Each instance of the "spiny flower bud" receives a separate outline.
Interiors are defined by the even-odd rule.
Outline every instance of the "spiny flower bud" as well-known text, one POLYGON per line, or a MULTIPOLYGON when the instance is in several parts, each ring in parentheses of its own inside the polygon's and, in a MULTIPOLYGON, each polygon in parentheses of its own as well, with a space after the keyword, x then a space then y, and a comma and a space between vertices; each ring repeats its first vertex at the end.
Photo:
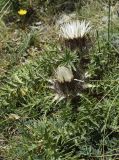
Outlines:
POLYGON ((68 68, 64 66, 59 66, 56 71, 55 76, 58 82, 62 83, 67 82, 71 82, 71 81, 73 78, 74 77, 72 71, 68 68))

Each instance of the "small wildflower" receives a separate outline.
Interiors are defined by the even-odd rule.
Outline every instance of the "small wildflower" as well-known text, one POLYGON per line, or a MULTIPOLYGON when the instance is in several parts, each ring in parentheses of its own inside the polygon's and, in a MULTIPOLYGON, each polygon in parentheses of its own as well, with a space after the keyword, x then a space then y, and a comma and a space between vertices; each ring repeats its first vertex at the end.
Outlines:
POLYGON ((19 15, 22 16, 26 15, 27 14, 27 10, 23 9, 20 9, 18 12, 19 15))

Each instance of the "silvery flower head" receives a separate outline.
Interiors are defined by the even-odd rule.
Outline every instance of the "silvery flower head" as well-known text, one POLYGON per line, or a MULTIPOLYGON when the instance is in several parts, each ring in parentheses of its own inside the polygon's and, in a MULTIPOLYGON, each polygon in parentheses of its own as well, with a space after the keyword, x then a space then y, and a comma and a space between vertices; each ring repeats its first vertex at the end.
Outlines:
POLYGON ((73 39, 82 38, 86 36, 89 32, 91 30, 90 23, 91 22, 86 22, 85 20, 83 21, 76 20, 74 21, 70 21, 72 22, 65 23, 60 26, 60 35, 62 38, 69 39, 73 39))
POLYGON ((72 78, 73 80, 73 75, 72 71, 68 68, 64 66, 59 66, 56 71, 55 76, 58 82, 62 83, 67 82, 71 82, 72 78))

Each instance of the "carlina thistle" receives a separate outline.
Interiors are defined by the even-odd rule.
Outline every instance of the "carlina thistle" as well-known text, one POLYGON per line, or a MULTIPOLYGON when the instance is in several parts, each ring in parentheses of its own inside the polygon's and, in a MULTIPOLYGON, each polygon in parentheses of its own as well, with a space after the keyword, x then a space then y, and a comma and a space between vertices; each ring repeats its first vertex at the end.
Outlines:
POLYGON ((73 50, 76 49, 78 49, 82 50, 82 48, 85 48, 87 44, 86 44, 88 39, 90 38, 88 36, 91 29, 90 22, 86 22, 85 20, 81 21, 77 20, 72 20, 72 21, 65 23, 61 25, 60 26, 60 30, 59 35, 62 40, 64 40, 66 46, 73 50))
POLYGON ((49 87, 55 91, 55 99, 54 97, 53 101, 59 101, 67 97, 71 94, 72 90, 74 90, 73 81, 74 77, 73 73, 71 69, 65 66, 58 66, 56 70, 55 69, 55 73, 54 77, 55 79, 51 81, 51 84, 53 84, 49 87))
POLYGON ((77 79, 75 74, 71 68, 70 67, 62 66, 58 66, 55 71, 55 74, 53 79, 48 81, 50 84, 51 85, 47 88, 49 88, 53 90, 55 94, 54 95, 53 102, 55 101, 59 102, 64 99, 70 98, 72 99, 78 96, 79 96, 79 94, 83 92, 89 88, 96 87, 91 84, 85 82, 85 79, 86 81, 89 76, 90 78, 90 74, 87 73, 87 72, 82 75, 81 75, 80 79, 77 79))
POLYGON ((71 82, 73 78, 73 75, 72 70, 64 66, 59 66, 56 71, 55 74, 55 76, 58 82, 62 83, 67 82, 71 82))

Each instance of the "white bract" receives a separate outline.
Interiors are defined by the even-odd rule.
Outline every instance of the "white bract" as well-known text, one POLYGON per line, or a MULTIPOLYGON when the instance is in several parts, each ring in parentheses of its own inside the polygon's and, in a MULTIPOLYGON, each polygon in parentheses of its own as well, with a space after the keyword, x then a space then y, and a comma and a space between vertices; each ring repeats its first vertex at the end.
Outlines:
POLYGON ((56 71, 55 78, 56 76, 57 81, 61 82, 59 83, 67 82, 71 82, 72 78, 73 80, 73 75, 72 71, 68 68, 63 66, 59 66, 56 71))
POLYGON ((86 35, 87 35, 87 33, 91 30, 90 23, 91 22, 86 22, 85 20, 83 21, 75 20, 77 21, 73 21, 66 23, 62 24, 60 27, 60 36, 66 39, 69 39, 82 38, 86 35))

